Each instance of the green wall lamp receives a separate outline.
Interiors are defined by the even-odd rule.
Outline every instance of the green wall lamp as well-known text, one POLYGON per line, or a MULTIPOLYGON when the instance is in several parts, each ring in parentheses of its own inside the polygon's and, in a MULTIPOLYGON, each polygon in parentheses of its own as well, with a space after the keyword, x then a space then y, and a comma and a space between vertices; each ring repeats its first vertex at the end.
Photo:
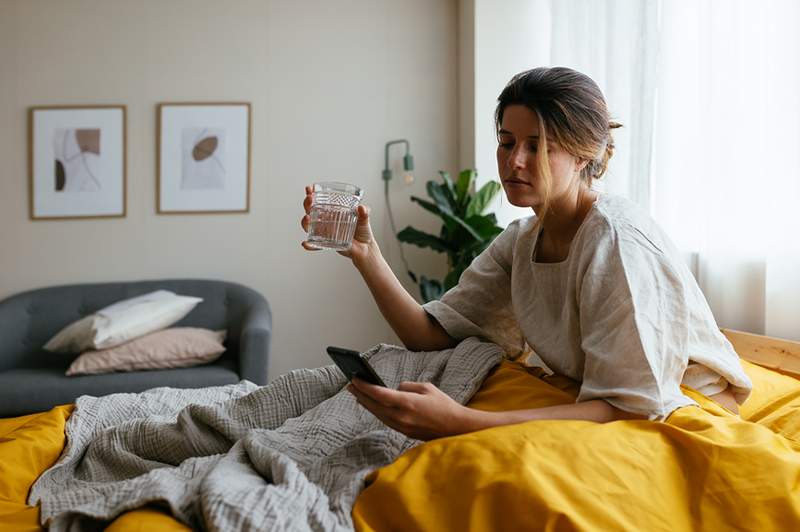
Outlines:
POLYGON ((393 173, 389 165, 389 151, 391 146, 395 144, 405 144, 406 152, 403 158, 403 166, 404 172, 403 176, 404 182, 408 185, 412 184, 414 179, 413 175, 414 165, 413 157, 410 152, 410 144, 408 140, 404 139, 391 140, 385 144, 385 166, 382 173, 383 180, 388 183, 388 181, 392 179, 393 173))
POLYGON ((410 152, 410 144, 408 140, 404 139, 390 140, 385 145, 385 165, 381 175, 384 182, 384 189, 386 205, 392 232, 398 242, 401 258, 406 271, 416 284, 416 279, 409 269, 407 261, 405 257, 402 243, 397 237, 397 233, 389 196, 389 181, 393 178, 393 173, 389 165, 389 151, 391 146, 397 144, 405 144, 406 150, 403 160, 403 168, 404 170, 403 179, 406 185, 411 185, 414 181, 413 173, 414 167, 413 157, 410 152))

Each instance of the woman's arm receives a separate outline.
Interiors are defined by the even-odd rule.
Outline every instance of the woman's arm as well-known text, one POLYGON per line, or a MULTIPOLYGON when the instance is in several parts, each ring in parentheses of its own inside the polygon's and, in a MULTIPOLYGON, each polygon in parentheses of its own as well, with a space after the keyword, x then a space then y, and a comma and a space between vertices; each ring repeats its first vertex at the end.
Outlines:
POLYGON ((474 409, 459 404, 431 383, 404 382, 395 390, 373 385, 359 379, 354 379, 348 389, 360 403, 388 426, 412 438, 427 440, 466 433, 502 425, 521 423, 527 421, 553 419, 604 422, 627 419, 646 419, 646 417, 619 410, 602 399, 535 409, 498 412, 487 412, 474 409))
MULTIPOLYGON (((457 343, 414 299, 401 284, 384 259, 372 233, 369 221, 369 209, 365 204, 357 207, 357 223, 354 236, 349 249, 338 253, 351 259, 351 260, 363 277, 384 317, 406 347, 412 350, 434 351, 453 347, 457 343)), ((308 232, 313 195, 312 186, 306 186, 303 205, 305 213, 301 220, 301 227, 308 232)), ((303 240, 302 246, 309 251, 317 251, 320 249, 303 240)))
POLYGON ((407 348, 412 350, 425 351, 441 350, 456 345, 456 341, 422 308, 404 288, 382 256, 377 245, 373 240, 368 254, 352 261, 366 282, 381 313, 407 348))
POLYGON ((462 420, 466 433, 487 428, 536 420, 582 420, 602 423, 620 420, 647 419, 647 416, 635 414, 621 410, 602 400, 598 399, 584 402, 552 406, 534 409, 499 412, 487 412, 464 407, 466 411, 462 420))

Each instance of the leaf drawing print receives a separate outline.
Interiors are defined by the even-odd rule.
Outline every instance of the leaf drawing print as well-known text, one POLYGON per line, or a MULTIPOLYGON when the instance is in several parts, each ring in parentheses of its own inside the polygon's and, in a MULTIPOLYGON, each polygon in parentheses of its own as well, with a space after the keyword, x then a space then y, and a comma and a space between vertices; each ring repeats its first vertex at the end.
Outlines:
POLYGON ((182 130, 182 172, 180 188, 186 190, 224 189, 226 176, 225 161, 225 130, 221 128, 201 127, 189 127, 182 130))

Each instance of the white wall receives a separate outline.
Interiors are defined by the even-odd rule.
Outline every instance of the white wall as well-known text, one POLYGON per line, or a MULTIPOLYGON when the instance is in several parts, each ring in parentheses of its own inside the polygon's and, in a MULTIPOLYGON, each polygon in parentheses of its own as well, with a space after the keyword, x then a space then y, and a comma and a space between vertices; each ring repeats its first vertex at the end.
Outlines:
MULTIPOLYGON (((499 181, 495 152, 497 143, 494 122, 494 113, 498 96, 513 75, 522 71, 548 64, 550 60, 550 33, 549 18, 536 16, 544 10, 549 10, 549 0, 506 0, 502 2, 494 2, 490 0, 463 0, 472 4, 474 31, 474 46, 472 50, 474 70, 474 165, 478 172, 478 186, 490 180, 499 181)), ((500 193, 492 206, 497 215, 499 224, 505 226, 514 219, 532 215, 533 211, 510 205, 500 193)), ((463 55, 471 52, 462 48, 459 52, 463 55)))
MULTIPOLYGON (((273 306, 274 326, 270 379, 292 368, 325 365, 324 345, 332 344, 364 349, 379 341, 398 341, 381 317, 359 275, 346 259, 334 254, 304 252, 300 246, 303 185, 315 180, 336 179, 362 184, 373 211, 373 227, 390 264, 401 272, 396 243, 391 239, 382 192, 383 143, 391 138, 408 137, 415 157, 417 182, 409 188, 397 180, 391 184, 398 229, 410 223, 424 230, 437 230, 436 220, 408 201, 409 194, 424 195, 424 184, 439 168, 455 170, 458 162, 457 69, 458 14, 456 0, 238 1, 2 0, 0 10, 0 297, 35 287, 66 283, 181 277, 219 278, 244 283, 262 292, 273 306), (29 221, 26 110, 33 105, 122 103, 128 106, 128 216, 121 220, 29 221), (159 216, 155 214, 155 104, 160 101, 205 101, 252 101, 253 113, 251 213, 244 215, 159 216)), ((441 276, 444 270, 444 258, 412 247, 406 254, 418 272, 441 276)))
POLYGON ((475 0, 459 0, 458 26, 459 40, 458 46, 459 64, 459 169, 475 168, 475 67, 474 63, 475 53, 475 0))

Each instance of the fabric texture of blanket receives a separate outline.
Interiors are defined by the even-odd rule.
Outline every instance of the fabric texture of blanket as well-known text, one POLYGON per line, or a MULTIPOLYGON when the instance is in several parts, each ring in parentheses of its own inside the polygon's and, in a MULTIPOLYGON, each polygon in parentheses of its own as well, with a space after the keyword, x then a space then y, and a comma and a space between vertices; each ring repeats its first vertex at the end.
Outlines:
MULTIPOLYGON (((61 459, 41 476, 31 489, 29 504, 41 503, 40 521, 54 530, 94 529, 97 520, 109 521, 122 512, 152 503, 166 505, 179 520, 191 526, 214 530, 269 529, 352 530, 351 509, 368 473, 389 463, 419 442, 388 428, 356 403, 352 395, 342 388, 348 381, 334 365, 313 370, 296 370, 261 388, 245 381, 237 385, 194 390, 156 389, 139 394, 116 394, 99 398, 81 396, 66 427, 67 445, 61 459)), ((448 350, 420 354, 382 343, 365 354, 389 386, 396 387, 402 381, 431 382, 460 403, 467 402, 504 354, 498 346, 471 338, 448 350)))

